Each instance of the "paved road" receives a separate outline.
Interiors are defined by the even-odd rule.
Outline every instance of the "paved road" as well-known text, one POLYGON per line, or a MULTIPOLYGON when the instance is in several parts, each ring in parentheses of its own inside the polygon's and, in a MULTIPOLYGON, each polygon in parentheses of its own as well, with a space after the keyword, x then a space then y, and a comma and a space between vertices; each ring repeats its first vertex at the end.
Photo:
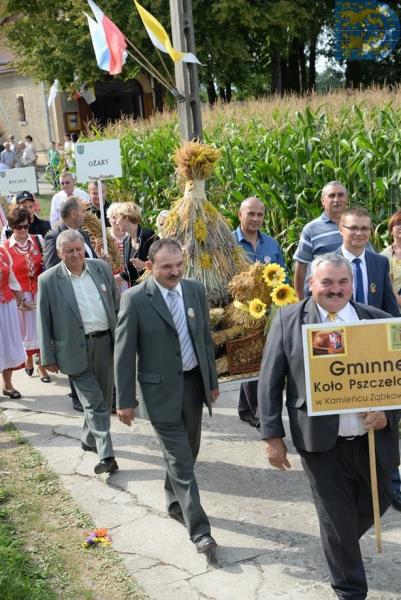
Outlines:
MULTIPOLYGON (((166 517, 163 500, 163 466, 158 443, 148 422, 138 418, 133 428, 127 428, 112 417, 112 432, 120 471, 110 477, 93 475, 96 456, 80 449, 81 415, 72 410, 65 376, 54 376, 52 384, 43 384, 36 375, 30 378, 22 371, 15 374, 15 384, 24 396, 19 402, 0 399, 7 416, 46 458, 51 469, 57 474, 78 504, 92 516, 97 526, 111 528, 114 548, 121 554, 129 571, 142 585, 153 600, 264 600, 289 599, 326 600, 334 597, 328 582, 327 568, 321 554, 317 521, 309 489, 298 458, 290 445, 292 471, 285 473, 274 471, 266 465, 263 446, 256 431, 236 417, 239 382, 225 383, 212 420, 205 415, 203 439, 197 470, 203 504, 211 520, 213 533, 220 545, 219 556, 220 568, 209 568, 203 556, 197 554, 183 527, 166 517)), ((370 588, 369 600, 399 600, 401 596, 401 514, 390 508, 383 520, 384 553, 376 556, 373 532, 363 536, 362 545, 370 588)))

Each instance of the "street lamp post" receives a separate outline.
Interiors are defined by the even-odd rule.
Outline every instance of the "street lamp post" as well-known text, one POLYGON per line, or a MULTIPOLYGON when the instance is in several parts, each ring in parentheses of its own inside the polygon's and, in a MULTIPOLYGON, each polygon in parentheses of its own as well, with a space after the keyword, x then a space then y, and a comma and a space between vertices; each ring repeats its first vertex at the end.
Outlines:
MULTIPOLYGON (((175 73, 176 87, 179 94, 178 99, 178 107, 181 138, 183 141, 202 140, 202 125, 199 92, 198 70, 197 64, 181 62, 175 64, 175 73)), ((191 52, 196 54, 195 47, 195 40, 192 13, 192 0, 170 0, 170 10, 171 16, 173 47, 184 52, 191 52)))

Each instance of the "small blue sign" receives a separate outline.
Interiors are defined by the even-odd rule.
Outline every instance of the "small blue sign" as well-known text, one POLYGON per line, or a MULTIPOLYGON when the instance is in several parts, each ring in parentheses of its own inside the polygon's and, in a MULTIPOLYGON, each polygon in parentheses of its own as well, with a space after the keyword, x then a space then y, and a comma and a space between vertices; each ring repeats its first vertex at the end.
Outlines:
POLYGON ((385 59, 395 48, 400 38, 400 24, 397 14, 386 4, 381 3, 376 0, 336 0, 335 13, 336 55, 337 60, 362 60, 379 61, 385 59))

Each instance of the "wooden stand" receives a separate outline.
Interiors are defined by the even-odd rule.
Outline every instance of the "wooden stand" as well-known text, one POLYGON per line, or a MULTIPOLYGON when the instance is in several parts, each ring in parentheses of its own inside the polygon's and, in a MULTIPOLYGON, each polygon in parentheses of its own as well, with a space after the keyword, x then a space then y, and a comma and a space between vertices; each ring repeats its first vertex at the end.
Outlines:
POLYGON ((372 497, 373 507, 374 523, 376 542, 377 553, 382 553, 381 521, 380 516, 379 500, 378 496, 376 463, 375 444, 375 433, 373 429, 368 430, 369 453, 370 471, 372 497))

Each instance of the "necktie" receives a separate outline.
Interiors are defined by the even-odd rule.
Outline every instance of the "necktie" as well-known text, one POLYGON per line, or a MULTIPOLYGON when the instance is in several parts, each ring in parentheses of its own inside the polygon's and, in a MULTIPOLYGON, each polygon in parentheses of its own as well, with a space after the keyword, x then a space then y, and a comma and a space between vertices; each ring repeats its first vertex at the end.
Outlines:
POLYGON ((328 321, 334 322, 336 321, 337 313, 335 312, 329 312, 327 316, 327 318, 330 320, 328 321))
POLYGON ((185 315, 182 309, 179 296, 177 290, 170 290, 167 295, 169 308, 178 333, 181 349, 182 364, 184 370, 190 370, 196 366, 197 362, 192 343, 189 333, 185 315))
POLYGON ((361 303, 365 303, 365 296, 363 284, 362 270, 360 264, 362 259, 358 258, 354 258, 352 262, 355 266, 356 280, 356 288, 355 301, 361 303))

